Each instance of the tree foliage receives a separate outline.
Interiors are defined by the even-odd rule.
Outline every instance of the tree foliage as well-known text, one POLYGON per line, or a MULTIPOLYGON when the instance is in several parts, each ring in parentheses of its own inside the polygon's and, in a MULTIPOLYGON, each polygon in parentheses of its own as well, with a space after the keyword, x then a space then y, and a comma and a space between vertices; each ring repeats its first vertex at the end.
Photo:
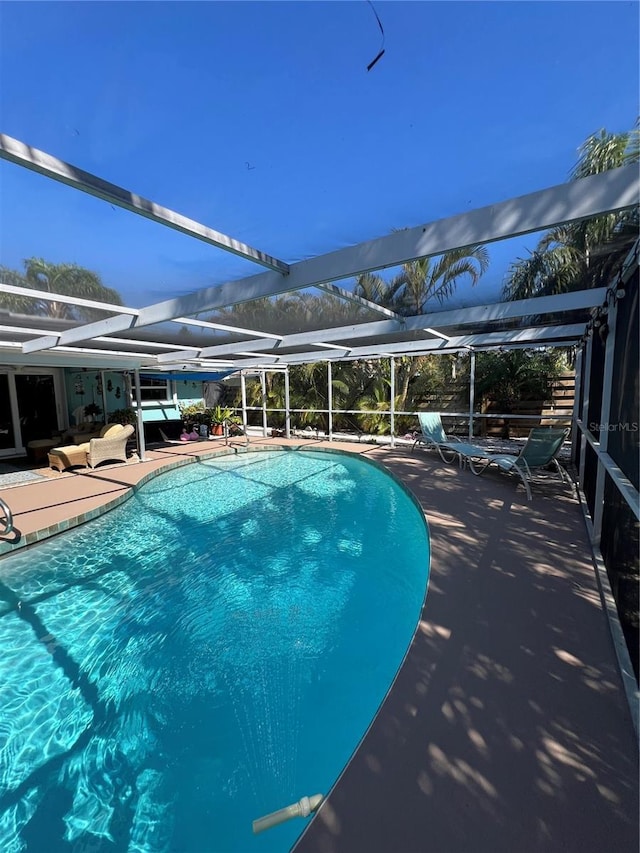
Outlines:
POLYGON ((553 379, 557 378, 567 367, 566 352, 559 349, 547 350, 527 350, 517 349, 505 352, 482 352, 477 354, 475 389, 477 398, 485 398, 497 403, 504 412, 509 412, 512 406, 521 400, 532 399, 544 400, 548 397, 553 379))
MULTIPOLYGON (((607 285, 638 235, 638 207, 631 209, 553 228, 543 235, 534 251, 526 259, 519 258, 510 266, 503 292, 505 299, 516 299, 555 294, 607 285)), ((570 175, 571 181, 640 161, 639 132, 637 126, 633 131, 617 134, 609 133, 604 129, 589 137, 579 149, 579 158, 570 175)))
POLYGON ((357 278, 354 293, 376 302, 404 316, 411 316, 425 313, 430 303, 435 301, 441 303, 452 296, 460 279, 466 279, 474 286, 489 266, 489 257, 486 247, 478 245, 450 251, 436 258, 424 258, 405 263, 394 277, 387 281, 377 274, 367 273, 357 278))
POLYGON ((234 326, 275 334, 293 333, 349 324, 371 320, 373 316, 370 310, 353 304, 327 293, 320 295, 307 291, 298 291, 273 297, 257 299, 222 308, 213 315, 201 318, 234 326))
MULTIPOLYGON (((90 300, 122 305, 122 299, 117 291, 104 285, 97 274, 75 264, 54 264, 36 257, 24 260, 24 273, 4 267, 0 267, 0 277, 3 283, 30 290, 35 290, 90 300)), ((101 310, 62 302, 43 299, 35 299, 26 295, 0 293, 0 308, 14 312, 68 320, 89 321, 103 317, 105 312, 101 310)))

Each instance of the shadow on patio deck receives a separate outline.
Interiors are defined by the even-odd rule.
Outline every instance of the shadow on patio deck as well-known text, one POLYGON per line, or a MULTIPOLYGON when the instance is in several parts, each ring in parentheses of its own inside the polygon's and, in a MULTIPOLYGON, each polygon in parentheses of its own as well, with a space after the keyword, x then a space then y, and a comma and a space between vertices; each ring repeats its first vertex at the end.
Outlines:
MULTIPOLYGON (((497 472, 477 477, 441 462, 435 453, 369 446, 260 439, 252 447, 293 446, 351 450, 387 466, 417 497, 430 524, 432 554, 429 590, 419 626, 402 668, 378 715, 344 773, 295 848, 296 853, 376 853, 521 853, 557 851, 583 853, 638 851, 638 777, 637 744, 595 578, 587 536, 578 502, 557 479, 536 484, 531 504, 513 479, 497 472)), ((106 467, 79 475, 63 475, 8 490, 11 504, 27 538, 43 527, 61 525, 110 501, 125 499, 132 485, 167 463, 209 450, 204 447, 154 449, 148 462, 106 467)), ((378 613, 371 613, 370 630, 375 632, 378 613)))
MULTIPOLYGON (((298 853, 366 850, 390 853, 482 853, 542 851, 638 850, 638 779, 637 746, 596 584, 586 533, 577 501, 557 482, 542 485, 528 506, 522 489, 504 475, 478 478, 442 464, 434 455, 385 450, 372 454, 405 482, 419 499, 429 521, 432 541, 431 577, 425 609, 407 659, 376 720, 343 775, 294 850, 298 853)), ((371 614, 371 631, 375 630, 376 614, 371 614)))

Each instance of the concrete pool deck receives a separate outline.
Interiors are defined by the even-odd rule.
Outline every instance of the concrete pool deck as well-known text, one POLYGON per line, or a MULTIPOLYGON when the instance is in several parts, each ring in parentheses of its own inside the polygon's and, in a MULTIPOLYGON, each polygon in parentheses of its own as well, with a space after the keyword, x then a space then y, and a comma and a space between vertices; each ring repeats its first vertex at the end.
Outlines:
MULTIPOLYGON (((418 628, 401 669, 376 718, 338 782, 295 847, 296 853, 371 853, 528 853, 532 851, 619 851, 638 851, 638 747, 595 574, 588 539, 577 498, 556 480, 534 485, 531 504, 513 479, 495 471, 478 477, 442 462, 435 452, 314 440, 252 439, 249 449, 294 446, 343 450, 363 455, 387 467, 417 498, 429 522, 432 552, 429 591, 418 628)), ((151 447, 148 461, 59 474, 0 492, 12 509, 21 546, 101 511, 103 505, 124 500, 134 486, 161 469, 212 453, 212 442, 151 447)), ((369 630, 375 631, 378 614, 372 612, 369 630)), ((231 443, 244 450, 243 439, 231 443)))

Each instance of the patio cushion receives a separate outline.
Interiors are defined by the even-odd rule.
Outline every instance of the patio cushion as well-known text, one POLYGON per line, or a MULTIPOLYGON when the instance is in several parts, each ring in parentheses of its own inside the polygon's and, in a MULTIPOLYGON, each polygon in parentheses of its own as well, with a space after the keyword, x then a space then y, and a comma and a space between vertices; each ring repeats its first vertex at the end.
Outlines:
POLYGON ((108 438, 116 438, 120 432, 124 429, 124 425, 117 423, 110 423, 103 427, 98 436, 93 436, 91 437, 108 438))
POLYGON ((74 445, 66 445, 68 446, 54 447, 48 454, 49 467, 62 471, 67 468, 79 466, 87 467, 87 451, 82 446, 74 445))

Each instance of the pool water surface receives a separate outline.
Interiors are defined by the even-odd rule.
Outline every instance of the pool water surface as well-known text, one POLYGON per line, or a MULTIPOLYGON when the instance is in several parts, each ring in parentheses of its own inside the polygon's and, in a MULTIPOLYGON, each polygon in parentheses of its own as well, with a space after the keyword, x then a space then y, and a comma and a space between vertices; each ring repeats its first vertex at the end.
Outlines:
POLYGON ((426 590, 429 558, 428 530, 418 506, 397 482, 376 466, 345 454, 308 451, 245 453, 188 465, 147 482, 123 505, 84 526, 0 560, 0 846, 3 853, 235 853, 288 850, 305 826, 299 819, 254 837, 251 820, 313 794, 328 792, 363 735, 387 691, 414 633, 426 590))

